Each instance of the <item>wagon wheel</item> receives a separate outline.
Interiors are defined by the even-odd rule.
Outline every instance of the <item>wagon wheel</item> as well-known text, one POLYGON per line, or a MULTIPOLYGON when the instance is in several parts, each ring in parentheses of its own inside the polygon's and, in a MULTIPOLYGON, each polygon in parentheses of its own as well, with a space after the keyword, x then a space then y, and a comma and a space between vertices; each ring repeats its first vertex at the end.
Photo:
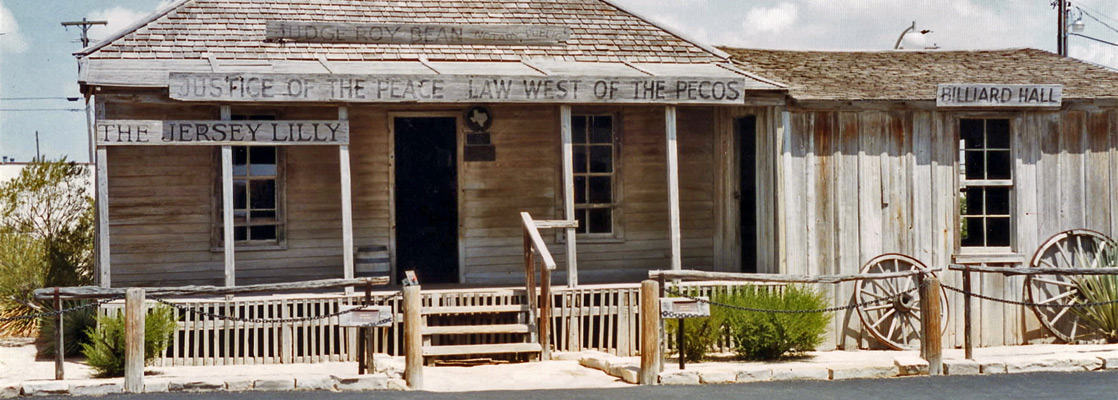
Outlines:
MULTIPOLYGON (((1079 320, 1079 316, 1068 307, 1047 307, 1042 305, 1066 305, 1081 301, 1075 277, 1066 275, 1031 275, 1026 278, 1024 286, 1029 302, 1037 305, 1031 307, 1042 324, 1052 333, 1065 342, 1071 343, 1079 339, 1088 339, 1090 335, 1089 329, 1084 329, 1079 320)), ((1029 267, 1068 268, 1098 268, 1109 257, 1114 257, 1117 250, 1115 242, 1101 233, 1089 230, 1078 229, 1058 233, 1045 242, 1036 252, 1030 262, 1029 267)))
MULTIPOLYGON (((921 319, 919 302, 920 296, 919 290, 911 290, 918 287, 918 277, 914 275, 900 278, 861 280, 857 282, 856 299, 858 304, 880 299, 878 303, 857 307, 858 314, 864 328, 868 329, 871 335, 892 349, 899 350, 919 348, 921 319)), ((883 254, 867 262, 861 269, 861 273, 883 273, 916 270, 928 270, 926 266, 918 260, 902 254, 883 254)), ((945 291, 941 295, 941 323, 946 331, 948 311, 945 291)))

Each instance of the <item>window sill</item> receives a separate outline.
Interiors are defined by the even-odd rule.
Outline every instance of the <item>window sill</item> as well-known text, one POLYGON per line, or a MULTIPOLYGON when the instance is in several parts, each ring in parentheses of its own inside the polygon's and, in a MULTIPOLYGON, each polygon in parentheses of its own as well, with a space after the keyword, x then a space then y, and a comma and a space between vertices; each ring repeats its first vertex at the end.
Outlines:
MULTIPOLYGON (((248 244, 238 245, 234 244, 234 248, 235 252, 244 252, 267 251, 276 251, 287 250, 288 248, 286 244, 282 244, 252 245, 248 244)), ((211 247, 210 251, 213 253, 220 253, 224 252, 224 246, 220 247, 211 247)))
POLYGON ((978 252, 971 251, 953 255, 953 262, 959 264, 1023 264, 1026 258, 1023 254, 1008 252, 978 252))
POLYGON ((613 237, 591 236, 587 237, 576 235, 575 239, 577 243, 625 243, 625 238, 613 237))

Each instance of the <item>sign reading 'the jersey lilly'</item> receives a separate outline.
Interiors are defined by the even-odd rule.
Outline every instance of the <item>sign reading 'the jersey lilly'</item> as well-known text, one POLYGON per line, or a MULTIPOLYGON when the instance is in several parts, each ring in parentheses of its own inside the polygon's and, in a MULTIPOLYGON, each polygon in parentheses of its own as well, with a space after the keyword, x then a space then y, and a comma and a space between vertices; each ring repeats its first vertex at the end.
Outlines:
POLYGON ((127 145, 235 145, 256 144, 279 145, 346 145, 349 141, 349 121, 327 120, 225 121, 197 120, 164 121, 157 120, 100 120, 95 125, 96 146, 127 145))
POLYGON ((170 96, 175 100, 197 101, 296 102, 422 102, 431 103, 479 102, 560 103, 729 104, 743 103, 746 84, 745 78, 723 77, 565 77, 448 75, 369 75, 347 74, 233 74, 211 73, 171 73, 169 77, 170 96))

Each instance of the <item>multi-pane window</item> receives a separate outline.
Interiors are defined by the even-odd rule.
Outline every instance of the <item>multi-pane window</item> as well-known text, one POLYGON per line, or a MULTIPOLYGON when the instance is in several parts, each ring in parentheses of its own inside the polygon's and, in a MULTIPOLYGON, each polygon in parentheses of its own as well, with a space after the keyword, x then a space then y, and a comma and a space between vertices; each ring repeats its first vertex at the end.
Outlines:
POLYGON ((575 216, 579 223, 577 233, 596 234, 614 234, 613 222, 616 207, 614 191, 616 182, 615 136, 613 116, 607 115, 582 115, 572 117, 574 188, 575 216))
MULTIPOLYGON (((279 148, 271 146, 233 146, 232 151, 233 206, 234 238, 237 244, 279 244, 282 240, 284 228, 281 195, 282 169, 282 153, 279 148)), ((219 191, 215 234, 218 244, 222 243, 223 215, 224 206, 220 200, 221 174, 219 166, 217 175, 219 191)))
POLYGON ((1011 195, 1013 183, 1013 161, 1010 144, 1011 128, 1009 119, 960 119, 960 195, 961 221, 960 244, 964 247, 1011 247, 1011 195))

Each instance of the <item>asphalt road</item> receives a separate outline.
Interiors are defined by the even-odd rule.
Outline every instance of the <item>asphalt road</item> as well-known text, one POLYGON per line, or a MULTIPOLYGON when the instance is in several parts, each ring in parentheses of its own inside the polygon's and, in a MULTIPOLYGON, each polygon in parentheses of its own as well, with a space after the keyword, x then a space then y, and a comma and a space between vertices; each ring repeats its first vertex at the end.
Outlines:
MULTIPOLYGON (((1015 399, 1089 399, 1093 400, 1118 399, 1118 371, 1104 372, 1048 373, 972 376, 926 377, 863 380, 775 382, 726 385, 670 386, 588 390, 564 390, 446 393, 386 391, 359 393, 299 392, 184 393, 165 393, 141 395, 116 395, 97 398, 114 400, 135 399, 161 399, 182 400, 215 399, 258 400, 311 399, 366 400, 370 398, 381 399, 483 399, 487 400, 566 399, 654 400, 671 399, 704 400, 727 399, 757 399, 770 400, 793 399, 881 399, 902 400, 925 399, 1015 399)), ((78 397, 58 397, 58 399, 75 399, 78 397)))

